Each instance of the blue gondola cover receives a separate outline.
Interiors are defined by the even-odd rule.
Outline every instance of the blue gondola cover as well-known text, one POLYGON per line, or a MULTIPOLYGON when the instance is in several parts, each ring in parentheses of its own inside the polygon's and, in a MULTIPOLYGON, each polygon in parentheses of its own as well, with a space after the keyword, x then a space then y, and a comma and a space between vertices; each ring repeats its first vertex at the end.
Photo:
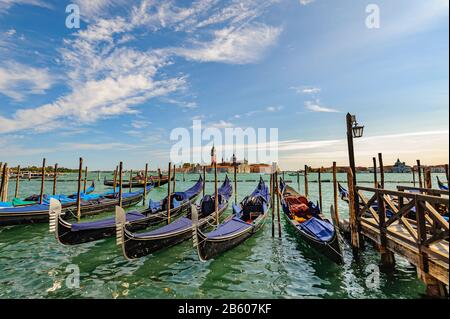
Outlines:
POLYGON ((333 226, 331 224, 321 220, 314 217, 303 223, 298 225, 299 228, 320 240, 326 242, 331 240, 334 234, 335 230, 333 226))

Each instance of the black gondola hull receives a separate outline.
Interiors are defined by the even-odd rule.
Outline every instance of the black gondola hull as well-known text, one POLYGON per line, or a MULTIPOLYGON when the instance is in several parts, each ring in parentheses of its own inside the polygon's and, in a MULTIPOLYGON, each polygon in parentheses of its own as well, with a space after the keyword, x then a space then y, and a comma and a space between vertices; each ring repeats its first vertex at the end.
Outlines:
MULTIPOLYGON (((141 239, 129 236, 125 232, 124 254, 129 259, 133 259, 140 258, 160 250, 177 245, 192 238, 192 228, 188 228, 188 229, 174 233, 170 233, 164 236, 146 239, 141 239)), ((203 229, 207 228, 209 223, 213 222, 215 217, 211 215, 205 218, 200 221, 199 229, 203 229)), ((219 217, 225 212, 228 207, 228 202, 219 211, 219 217)))
MULTIPOLYGON (((58 240, 65 245, 76 245, 99 240, 109 238, 115 236, 116 232, 116 226, 107 227, 74 231, 71 230, 70 225, 58 219, 58 240)), ((131 231, 138 231, 151 226, 157 225, 167 220, 165 212, 152 215, 149 215, 143 219, 131 222, 127 224, 127 228, 131 231)), ((171 215, 174 218, 178 217, 187 212, 190 206, 191 202, 195 201, 198 195, 179 207, 172 210, 171 215)))
POLYGON ((239 234, 234 236, 230 236, 224 237, 220 239, 216 239, 212 240, 207 238, 202 232, 197 231, 197 241, 198 243, 197 248, 200 259, 205 261, 212 259, 225 252, 239 245, 255 234, 258 230, 262 228, 265 222, 266 215, 264 216, 259 223, 239 234))
MULTIPOLYGON (((4 226, 39 223, 48 223, 49 219, 48 208, 44 210, 31 211, 24 213, 2 213, 0 209, 0 226, 4 226)), ((113 210, 118 204, 118 199, 108 199, 94 203, 90 202, 84 203, 81 206, 81 216, 90 216, 113 210)), ((142 201, 143 194, 140 194, 135 196, 123 199, 123 207, 127 208, 133 206, 142 201)), ((76 215, 76 204, 72 204, 63 206, 62 213, 66 218, 75 217, 76 215)))

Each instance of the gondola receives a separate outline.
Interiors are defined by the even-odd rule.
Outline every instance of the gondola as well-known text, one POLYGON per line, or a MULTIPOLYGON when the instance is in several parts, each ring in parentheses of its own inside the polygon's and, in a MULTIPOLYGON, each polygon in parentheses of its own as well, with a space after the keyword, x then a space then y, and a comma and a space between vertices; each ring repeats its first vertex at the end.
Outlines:
MULTIPOLYGON (((21 207, 16 207, 0 209, 0 226, 25 224, 36 223, 43 223, 49 221, 49 214, 50 202, 56 200, 52 197, 48 203, 39 204, 21 207)), ((111 191, 106 193, 83 196, 81 203, 81 215, 86 216, 93 215, 113 210, 118 205, 119 201, 118 193, 111 191)), ((123 207, 131 207, 142 201, 143 195, 143 190, 137 191, 139 192, 124 193, 122 197, 123 207)), ((76 200, 62 204, 62 211, 61 213, 65 219, 76 217, 76 200)), ((148 187, 146 191, 150 191, 153 187, 148 187)))
POLYGON ((306 197, 302 196, 291 187, 280 181, 280 187, 282 194, 282 206, 285 218, 295 231, 296 235, 317 251, 327 257, 331 260, 339 264, 343 263, 343 254, 338 232, 331 222, 322 215, 318 206, 313 203, 308 201, 306 197))
MULTIPOLYGON (((4 208, 29 206, 38 204, 40 201, 40 195, 35 194, 23 199, 14 198, 11 202, 0 202, 0 209, 4 208)), ((77 193, 74 193, 70 195, 51 195, 43 194, 43 203, 49 204, 50 198, 54 198, 64 202, 71 202, 76 200, 77 193)), ((90 187, 86 189, 86 192, 81 193, 81 196, 89 195, 94 192, 95 188, 95 184, 93 180, 90 187)))
MULTIPOLYGON (((55 206, 50 208, 50 231, 55 233, 56 238, 61 244, 68 245, 75 245, 94 241, 114 236, 116 227, 114 217, 88 222, 71 223, 63 216, 59 212, 56 202, 55 206)), ((163 200, 156 203, 150 200, 149 207, 142 211, 131 211, 126 214, 126 219, 129 224, 129 228, 134 231, 142 229, 165 221, 167 217, 167 197, 163 200)), ((174 193, 171 197, 171 216, 176 217, 186 211, 189 207, 191 202, 195 201, 202 190, 203 186, 203 179, 200 177, 199 181, 192 187, 184 192, 180 192, 174 193)))
POLYGON ((248 196, 238 205, 233 204, 233 214, 228 218, 214 230, 208 233, 203 233, 200 228, 200 224, 193 228, 193 240, 197 250, 200 260, 205 261, 211 259, 228 250, 240 244, 253 235, 262 228, 265 223, 271 203, 269 191, 262 177, 257 187, 250 196, 248 196))
POLYGON ((190 205, 190 211, 186 217, 182 217, 167 225, 148 232, 140 233, 133 233, 125 221, 125 214, 123 209, 117 208, 117 242, 122 248, 124 256, 129 260, 139 258, 145 256, 162 249, 173 246, 191 238, 192 234, 193 223, 194 221, 199 228, 203 229, 213 224, 216 220, 217 216, 221 216, 226 210, 232 193, 232 186, 227 176, 222 185, 218 191, 218 214, 215 213, 215 197, 208 195, 204 196, 199 205, 190 205))
MULTIPOLYGON (((156 176, 152 176, 148 178, 147 182, 147 186, 159 187, 160 186, 166 185, 168 182, 168 176, 162 176, 160 177, 156 176)), ((146 182, 142 179, 135 179, 137 180, 127 181, 123 182, 122 185, 123 188, 135 188, 143 188, 145 183, 146 182)), ((114 185, 114 181, 112 180, 106 180, 106 178, 105 177, 104 184, 106 186, 113 187, 114 185)), ((171 178, 172 182, 174 177, 171 178)))
POLYGON ((338 184, 338 188, 341 200, 342 200, 348 203, 349 201, 349 194, 347 190, 339 183, 338 184))
POLYGON ((437 177, 438 185, 440 190, 447 191, 449 190, 448 186, 447 186, 442 182, 441 181, 439 178, 440 177, 437 177))

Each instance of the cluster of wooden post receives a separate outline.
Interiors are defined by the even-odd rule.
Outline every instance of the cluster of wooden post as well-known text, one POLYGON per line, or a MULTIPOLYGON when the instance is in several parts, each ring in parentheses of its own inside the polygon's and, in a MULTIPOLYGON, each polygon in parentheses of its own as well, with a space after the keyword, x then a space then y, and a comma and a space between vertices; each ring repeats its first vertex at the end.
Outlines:
POLYGON ((0 166, 1 174, 0 193, 0 201, 5 202, 6 202, 8 197, 9 179, 9 171, 8 164, 7 163, 3 164, 3 168, 1 164, 0 166))
POLYGON ((282 195, 279 187, 280 183, 278 172, 277 164, 274 164, 272 169, 273 171, 270 177, 270 189, 272 209, 271 208, 272 214, 272 237, 275 238, 275 213, 277 216, 278 236, 281 240, 282 236, 281 219, 280 211, 281 195, 282 195))

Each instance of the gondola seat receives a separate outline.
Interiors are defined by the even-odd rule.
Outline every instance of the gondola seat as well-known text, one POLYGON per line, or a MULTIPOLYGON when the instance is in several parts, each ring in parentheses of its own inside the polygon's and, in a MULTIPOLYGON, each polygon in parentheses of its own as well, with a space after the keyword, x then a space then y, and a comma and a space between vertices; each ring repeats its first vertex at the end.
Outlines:
MULTIPOLYGON (((112 218, 103 219, 98 221, 88 222, 78 223, 72 224, 72 231, 74 232, 92 229, 105 228, 114 227, 116 222, 114 217, 110 217, 112 218)), ((145 216, 143 214, 136 212, 132 211, 134 212, 128 212, 126 215, 126 219, 129 223, 130 222, 136 221, 140 219, 145 219, 145 216)))
POLYGON ((175 232, 186 229, 192 227, 192 222, 189 218, 182 217, 171 223, 163 227, 154 230, 149 232, 135 234, 136 239, 137 238, 145 238, 153 236, 158 236, 175 232))
POLYGON ((207 234, 208 239, 211 239, 225 236, 240 232, 251 227, 251 225, 236 217, 234 217, 234 218, 222 224, 215 230, 207 234))

